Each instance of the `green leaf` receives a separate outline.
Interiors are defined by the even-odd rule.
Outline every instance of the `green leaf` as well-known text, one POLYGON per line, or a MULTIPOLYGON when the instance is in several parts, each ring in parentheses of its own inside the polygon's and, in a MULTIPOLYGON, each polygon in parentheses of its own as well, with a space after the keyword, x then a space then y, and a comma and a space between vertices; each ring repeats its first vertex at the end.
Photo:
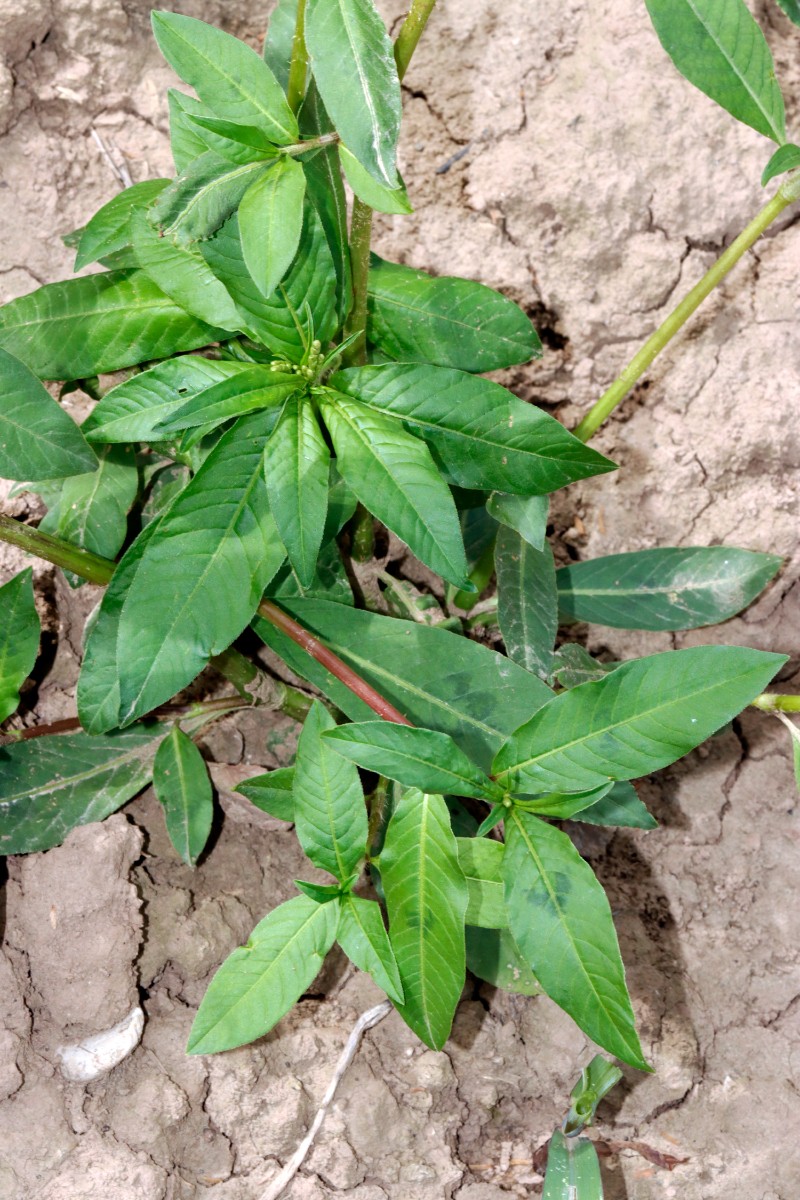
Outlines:
POLYGON ((278 819, 290 822, 294 822, 294 803, 293 799, 294 767, 277 769, 249 779, 238 785, 235 790, 243 795, 261 810, 278 819))
POLYGON ((231 162, 241 164, 274 159, 278 151, 261 130, 252 125, 247 125, 214 117, 204 106, 192 102, 186 110, 188 121, 197 128, 208 149, 231 162))
POLYGON ((777 2, 786 15, 797 25, 800 26, 800 0, 777 0, 777 2))
POLYGON ((287 561, 267 588, 267 595, 282 601, 286 599, 318 598, 352 606, 354 602, 354 596, 338 546, 333 539, 322 545, 314 574, 307 585, 302 584, 297 575, 287 561))
POLYGON ((136 374, 107 392, 84 424, 83 429, 90 442, 108 443, 161 440, 160 426, 173 414, 184 407, 192 398, 206 393, 221 381, 239 378, 251 378, 255 368, 251 363, 212 360, 197 356, 186 356, 167 360, 141 373, 136 374))
POLYGON ((494 771, 516 790, 585 790, 614 779, 630 779, 648 774, 679 759, 738 714, 761 691, 786 660, 785 656, 736 647, 708 646, 667 652, 624 663, 599 681, 582 685, 554 698, 514 734, 495 758, 494 771))
POLYGON ((282 145, 297 142, 298 127, 281 87, 263 59, 246 44, 226 33, 203 22, 174 13, 161 11, 152 13, 153 30, 159 49, 178 75, 195 90, 200 98, 219 118, 259 126, 274 142, 282 145))
POLYGON ((30 853, 49 849, 60 844, 71 830, 77 826, 105 819, 145 787, 151 776, 153 757, 164 730, 155 724, 97 737, 83 733, 49 736, 0 747, 0 854, 30 853))
POLYGON ((504 848, 502 843, 480 837, 457 838, 459 864, 467 881, 468 901, 465 919, 467 924, 474 927, 503 929, 509 925, 506 911, 502 867, 504 848))
POLYGON ((172 844, 185 864, 194 867, 207 842, 213 818, 213 801, 212 788, 205 761, 192 740, 176 724, 158 747, 153 766, 153 786, 157 797, 164 807, 167 830, 172 844))
POLYGON ((154 179, 134 184, 115 196, 94 215, 81 232, 74 269, 77 272, 87 265, 129 247, 131 243, 130 222, 133 214, 146 208, 169 183, 167 179, 154 179))
POLYGON ((178 494, 185 488, 191 476, 189 468, 185 464, 171 463, 160 467, 150 476, 141 512, 142 528, 164 513, 178 494))
POLYGON ((536 550, 516 532, 506 526, 501 526, 496 539, 495 559, 498 593, 498 622, 508 655, 521 666, 545 678, 551 673, 558 622, 558 612, 556 588, 556 574, 552 551, 548 544, 542 551, 536 550))
POLYGON ((265 449, 264 466, 271 511, 293 568, 303 586, 309 587, 313 581, 322 541, 327 510, 330 467, 330 454, 309 398, 296 396, 288 399, 265 449))
POLYGON ((340 726, 325 735, 325 739, 336 751, 360 766, 398 781, 406 786, 441 794, 453 794, 502 801, 503 793, 466 755, 447 734, 414 727, 409 727, 382 721, 370 721, 340 726))
POLYGON ((493 518, 516 532, 536 550, 543 551, 545 543, 549 506, 549 498, 545 496, 534 496, 526 497, 493 492, 488 499, 486 506, 487 511, 493 518))
POLYGON ((748 606, 775 575, 783 562, 778 556, 719 546, 705 548, 659 548, 604 557, 581 563, 571 563, 557 571, 558 603, 562 619, 584 621, 626 629, 665 630, 684 630, 722 622, 748 606))
POLYGON ((405 187, 401 179, 399 187, 390 188, 376 180, 373 175, 360 164, 358 160, 341 142, 338 148, 341 167, 349 185, 355 195, 372 209, 389 214, 406 215, 413 212, 405 187))
POLYGON ((302 360, 305 349, 303 328, 298 316, 308 304, 314 316, 315 334, 323 343, 332 336, 336 325, 335 295, 336 276, 331 255, 320 220, 312 206, 307 202, 304 209, 304 224, 299 250, 287 274, 273 295, 266 300, 250 276, 244 261, 237 216, 230 218, 212 238, 199 244, 200 251, 216 275, 225 285, 243 315, 245 330, 275 353, 295 362, 302 360))
POLYGON ((191 162, 207 152, 209 147, 207 139, 192 119, 200 107, 197 101, 176 89, 169 89, 167 94, 168 98, 171 149, 176 172, 181 174, 191 162))
POLYGON ((293 42, 297 18, 298 0, 279 0, 270 15, 263 50, 263 57, 269 67, 283 89, 287 90, 293 42))
POLYGON ((584 1137, 566 1137, 560 1129, 556 1129, 551 1137, 542 1200, 603 1200, 603 1189, 597 1152, 591 1140, 584 1137))
POLYGON ((564 643, 559 647, 554 656, 552 676, 564 688, 570 689, 584 683, 600 680, 610 671, 621 665, 617 662, 602 663, 591 656, 582 645, 575 643, 564 643))
POLYGON ((305 852, 316 867, 327 871, 343 883, 351 877, 365 855, 367 838, 367 817, 363 794, 357 769, 329 747, 322 734, 336 725, 333 718, 319 701, 315 701, 306 719, 298 744, 293 791, 295 824, 298 838, 305 852))
POLYGON ((225 331, 205 325, 178 307, 141 271, 104 272, 73 280, 47 285, 0 308, 0 346, 21 358, 39 378, 67 380, 81 379, 204 346, 225 336, 225 331))
POLYGON ((281 405, 302 386, 302 381, 294 374, 277 372, 262 364, 247 364, 249 369, 238 372, 198 393, 164 418, 154 430, 156 437, 164 438, 182 430, 201 426, 205 428, 257 410, 273 409, 264 425, 265 434, 275 425, 281 405))
POLYGON ((40 637, 40 624, 34 600, 31 568, 26 568, 0 588, 0 724, 18 708, 20 688, 32 670, 36 660, 40 637))
POLYGON ((337 469, 366 507, 404 541, 418 558, 433 570, 458 587, 466 583, 467 567, 457 513, 449 490, 441 477, 425 444, 407 433, 395 422, 344 395, 327 391, 320 398, 322 414, 331 436, 337 457, 337 469))
POLYGON ((342 894, 342 885, 338 884, 332 884, 326 885, 300 880, 294 880, 296 886, 302 893, 318 903, 329 903, 335 900, 339 900, 342 894))
POLYGON ((566 834, 531 815, 511 809, 505 823, 506 844, 503 864, 506 904, 511 932, 544 990, 595 1043, 640 1070, 649 1070, 641 1051, 609 903, 590 866, 581 857, 566 834))
POLYGON ((159 196, 148 212, 148 219, 160 233, 179 243, 186 244, 205 240, 215 233, 239 206, 244 195, 259 176, 272 168, 263 162, 232 164, 212 151, 207 152, 193 160, 159 196))
POLYGON ((305 175, 301 164, 289 157, 282 157, 247 189, 239 207, 238 217, 241 242, 244 259, 250 274, 263 296, 269 297, 286 274, 298 248, 303 222, 303 203, 305 191, 305 175))
POLYGON ((582 822, 604 826, 637 828, 650 830, 658 827, 658 823, 649 812, 629 782, 619 780, 602 798, 576 814, 575 819, 582 822))
POLYGON ((476 928, 466 925, 466 945, 467 967, 474 976, 508 992, 529 996, 542 995, 542 989, 521 954, 509 930, 476 928))
POLYGON ((432 1049, 441 1049, 446 1042, 465 979, 464 917, 467 906, 467 886, 458 861, 457 843, 451 831, 448 810, 442 797, 411 790, 404 792, 391 819, 380 859, 380 871, 390 923, 390 940, 396 957, 404 994, 404 1004, 395 1006, 411 1029, 432 1049))
POLYGON ((51 396, 25 363, 4 349, 0 349, 0 475, 9 480, 46 480, 82 474, 97 469, 97 458, 74 421, 51 396))
POLYGON ((141 209, 133 214, 130 221, 131 241, 138 265, 158 287, 185 311, 202 320, 231 331, 238 331, 242 325, 242 319, 231 297, 197 250, 174 243, 166 237, 161 237, 141 209))
MULTIPOLYGON (((448 733, 467 755, 486 768, 505 737, 553 695, 543 682, 498 653, 447 630, 416 624, 320 600, 285 600, 282 605, 305 627, 319 637, 416 725, 448 733)), ((254 625, 260 637, 303 677, 318 686, 352 721, 376 720, 375 713, 271 624, 258 618, 254 625)))
MULTIPOLYGON (((316 209, 325 232, 335 268, 337 285, 337 309, 339 324, 343 324, 352 304, 352 276, 350 259, 347 203, 336 145, 330 145, 317 152, 304 161, 308 197, 316 209)), ((316 137, 333 131, 333 125, 323 105, 313 78, 309 84, 300 114, 301 129, 304 136, 316 137)))
MULTIPOLYGON (((533 814, 546 816, 561 820, 570 819, 590 808, 607 795, 613 786, 609 781, 604 784, 588 791, 568 793, 551 793, 523 799, 517 799, 516 804, 520 809, 533 814)), ((576 819, 583 819, 579 815, 576 819)), ((621 786, 631 786, 626 784, 621 786)))
POLYGON ((390 38, 371 0, 307 0, 305 27, 306 42, 315 81, 326 109, 343 141, 365 169, 379 182, 390 188, 397 187, 396 151, 401 115, 401 91, 390 38))
POLYGON ((318 904, 304 895, 293 898, 272 911, 255 927, 247 943, 233 951, 216 973, 203 999, 191 1030, 187 1049, 190 1054, 209 1054, 247 1044, 266 1034, 291 1008, 313 981, 335 939, 339 912, 335 903, 318 904))
MULTIPOLYGON (((107 558, 115 559, 125 540, 128 528, 128 514, 138 493, 139 475, 133 447, 106 446, 97 449, 98 466, 95 471, 70 477, 64 481, 57 504, 49 510, 39 527, 44 532, 50 532, 72 544, 107 558)), ((83 581, 74 576, 76 586, 83 581)))
POLYGON ((340 913, 337 940, 355 966, 368 973, 395 1004, 402 1004, 404 999, 403 990, 393 950, 383 920, 380 907, 376 902, 356 897, 349 893, 340 898, 340 913))
POLYGON ((780 144, 785 141, 785 119, 783 98, 775 76, 773 59, 763 34, 743 0, 646 0, 647 8, 662 46, 682 75, 737 119, 780 144))
POLYGON ((496 383, 452 369, 416 364, 384 364, 340 371, 330 381, 332 387, 358 399, 373 410, 402 421, 429 443, 457 485, 470 487, 525 494, 552 492, 570 482, 615 469, 609 460, 584 445, 551 416, 516 397, 496 383))
MULTIPOLYGON (((761 183, 763 187, 774 178, 783 173, 800 167, 800 146, 792 143, 788 143, 779 147, 769 160, 762 174, 761 183)), ((798 8, 798 24, 800 24, 800 2, 798 8)))
POLYGON ((424 272, 383 260, 373 255, 368 284, 368 339, 391 358, 406 362, 422 362, 478 373, 514 365, 542 356, 541 343, 528 317, 517 305, 493 289, 473 281, 452 277, 433 277, 424 272))
POLYGON ((263 420, 259 413, 240 419, 222 438, 188 486, 183 490, 163 517, 143 532, 154 531, 142 552, 137 548, 143 534, 127 552, 117 572, 130 560, 137 565, 132 579, 118 585, 116 572, 99 609, 109 619, 101 626, 99 620, 87 643, 87 655, 78 686, 79 710, 84 727, 96 732, 108 728, 107 715, 88 700, 94 692, 90 650, 96 654, 101 643, 109 639, 114 643, 119 683, 118 725, 125 725, 172 696, 196 676, 210 656, 227 648, 251 619, 266 586, 285 556, 269 511, 262 470, 263 420))

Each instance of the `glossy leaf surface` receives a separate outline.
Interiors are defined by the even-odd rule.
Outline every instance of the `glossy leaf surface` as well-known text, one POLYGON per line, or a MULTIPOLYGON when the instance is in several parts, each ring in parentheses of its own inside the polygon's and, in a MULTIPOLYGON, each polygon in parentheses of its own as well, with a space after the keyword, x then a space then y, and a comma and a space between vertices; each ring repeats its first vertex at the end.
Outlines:
POLYGON ((577 813, 575 819, 581 822, 603 826, 636 828, 650 830, 657 828, 658 823, 640 799, 632 785, 626 781, 617 781, 601 799, 577 813))
POLYGON ((39 526, 42 531, 52 533, 70 543, 110 559, 115 559, 127 535, 129 513, 138 492, 139 474, 132 446, 105 446, 97 448, 98 467, 95 471, 70 477, 63 482, 56 505, 51 507, 39 526))
MULTIPOLYGON (((788 143, 781 146, 771 157, 762 174, 761 183, 763 187, 774 178, 783 173, 800 167, 800 146, 793 143, 788 143)), ((798 10, 800 14, 800 0, 798 10)), ((797 23, 800 24, 800 16, 797 23)))
POLYGON ((238 785, 235 790, 243 795, 261 810, 278 819, 292 822, 294 818, 294 803, 293 799, 294 767, 286 767, 277 769, 249 779, 238 785))
POLYGON ((536 550, 543 551, 545 542, 549 507, 549 500, 548 496, 523 496, 492 492, 486 504, 487 512, 497 521, 518 533, 526 542, 536 550))
POLYGON ((82 474, 97 468, 97 458, 78 427, 72 419, 49 393, 28 366, 6 350, 0 349, 0 476, 9 480, 46 480, 82 474))
POLYGON ((405 215, 413 212, 405 187, 401 182, 399 187, 390 188, 376 180, 359 162, 341 142, 338 148, 340 163, 346 179, 355 196, 374 210, 390 214, 405 215))
MULTIPOLYGON (((31 568, 25 568, 0 588, 0 723, 6 720, 16 709, 19 703, 19 690, 35 665, 40 639, 40 624, 34 600, 31 568)), ((2 764, 0 759, 0 773, 2 773, 2 764)))
POLYGON ((369 974, 378 987, 382 988, 394 1003, 402 1004, 404 995, 395 957, 384 923, 380 907, 376 902, 348 894, 341 897, 337 941, 355 966, 369 974))
POLYGON ((457 838, 459 863, 467 881, 468 903, 465 919, 467 924, 474 927, 502 929, 509 925, 506 911, 502 868, 504 849, 503 843, 485 838, 457 838))
POLYGON ((265 421, 263 430, 265 434, 274 426, 281 406, 301 385, 301 381, 293 374, 272 371, 264 364, 247 364, 248 369, 233 374, 194 396, 164 418, 156 428, 155 433, 158 438, 163 438, 185 429, 212 426, 233 418, 262 409, 276 410, 265 421))
POLYGON ((211 783, 205 761, 192 740, 176 724, 158 747, 153 766, 153 785, 156 795, 164 809, 167 829, 172 844, 185 864, 194 866, 208 839, 213 817, 213 797, 211 783))
POLYGON ((508 992, 529 996, 542 995, 542 989, 521 953, 508 929, 487 929, 466 925, 467 967, 474 976, 508 992))
POLYGON ((531 672, 547 677, 552 669, 554 648, 558 622, 556 574, 552 551, 548 545, 541 551, 535 549, 515 531, 503 525, 498 532, 495 549, 495 563, 498 591, 498 620, 508 656, 531 672))
MULTIPOLYGON (((339 163, 337 146, 331 145, 319 151, 304 162, 308 196, 317 212, 325 232, 335 268, 337 283, 337 310, 341 325, 349 311, 352 300, 352 276, 350 259, 347 202, 339 163)), ((300 114, 301 129, 305 136, 316 137, 333 131, 333 125, 322 103, 317 87, 311 79, 300 114)))
POLYGON ((313 582, 323 536, 327 511, 330 468, 330 454, 309 398, 296 396, 287 400, 265 449, 264 469, 271 510, 291 563, 302 585, 308 587, 313 582))
POLYGON ((560 1129, 555 1129, 550 1142, 542 1200, 603 1200, 603 1189, 597 1153, 591 1140, 584 1137, 566 1137, 560 1129))

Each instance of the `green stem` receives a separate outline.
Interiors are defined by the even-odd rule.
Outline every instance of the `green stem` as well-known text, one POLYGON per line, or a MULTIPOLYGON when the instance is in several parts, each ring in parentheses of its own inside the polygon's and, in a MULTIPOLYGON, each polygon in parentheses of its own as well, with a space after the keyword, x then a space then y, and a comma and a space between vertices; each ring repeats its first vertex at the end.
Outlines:
POLYGON ((751 706, 766 712, 781 712, 800 713, 800 695, 794 695, 763 693, 751 702, 751 706))
POLYGON ((280 147, 280 154, 296 157, 308 152, 323 148, 338 143, 340 140, 339 134, 334 132, 319 135, 318 137, 313 138, 290 145, 280 147))
POLYGON ((74 573, 89 582, 105 586, 110 580, 116 565, 111 561, 72 545, 56 537, 39 531, 0 513, 0 541, 16 546, 26 552, 74 573))
POLYGON ((620 375, 595 404, 575 429, 575 436, 584 442, 589 440, 610 415, 654 360, 705 299, 770 225, 797 197, 797 182, 791 179, 786 182, 678 305, 644 344, 620 375))
POLYGON ((399 78, 402 81, 414 52, 437 0, 412 0, 411 8, 400 30, 394 46, 394 55, 399 78))
POLYGON ((305 38, 305 18, 306 0, 298 0, 295 30, 293 39, 289 74, 287 90, 287 100, 292 111, 296 115, 305 96, 308 64, 308 56, 305 38))

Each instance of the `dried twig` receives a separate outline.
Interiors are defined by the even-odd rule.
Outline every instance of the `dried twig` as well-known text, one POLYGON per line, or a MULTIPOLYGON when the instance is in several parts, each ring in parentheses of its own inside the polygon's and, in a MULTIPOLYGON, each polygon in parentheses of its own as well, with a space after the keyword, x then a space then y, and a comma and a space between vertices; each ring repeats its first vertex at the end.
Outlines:
POLYGON ((113 158, 108 147, 99 132, 92 126, 91 133, 94 141, 107 164, 123 188, 131 187, 133 183, 130 173, 124 160, 118 164, 113 158))

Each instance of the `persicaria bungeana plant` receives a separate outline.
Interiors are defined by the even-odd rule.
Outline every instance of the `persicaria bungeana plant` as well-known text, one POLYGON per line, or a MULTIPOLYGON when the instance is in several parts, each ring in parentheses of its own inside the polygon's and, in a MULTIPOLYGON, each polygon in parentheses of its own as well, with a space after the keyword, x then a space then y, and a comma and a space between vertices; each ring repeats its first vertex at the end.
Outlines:
MULTIPOLYGON (((414 0, 394 46, 371 0, 279 0, 261 55, 229 35, 189 17, 156 11, 152 25, 163 56, 196 95, 168 93, 175 178, 135 182, 69 237, 78 269, 99 262, 99 272, 41 288, 0 308, 0 474, 40 494, 49 511, 37 530, 0 517, 0 537, 65 568, 71 581, 108 585, 87 630, 72 733, 13 723, 0 754, 0 851, 24 854, 57 846, 74 826, 110 815, 153 780, 177 854, 194 865, 212 827, 212 788, 193 735, 221 713, 262 702, 304 721, 294 764, 253 779, 239 789, 260 809, 293 824, 305 854, 331 881, 297 883, 298 895, 268 914, 216 973, 194 1021, 188 1050, 207 1055, 262 1037, 308 988, 334 942, 378 983, 412 1030, 433 1049, 446 1043, 467 970, 524 995, 545 991, 603 1050, 646 1071, 606 894, 559 821, 653 828, 631 781, 676 761, 753 703, 786 718, 798 699, 762 693, 786 657, 719 644, 600 664, 574 641, 555 646, 559 627, 579 620, 637 630, 685 630, 724 620, 748 605, 780 567, 774 555, 724 547, 644 550, 556 568, 546 533, 549 492, 616 467, 586 443, 649 364, 750 245, 800 194, 800 146, 787 142, 783 101, 765 38, 742 0, 646 0, 657 33, 677 69, 732 114, 778 144, 762 180, 784 177, 772 199, 653 335, 574 433, 483 375, 541 355, 529 317, 502 295, 470 280, 434 277, 370 254, 371 213, 412 211, 396 162, 402 79, 435 0, 414 0), (441 581, 427 590, 384 571, 373 594, 354 589, 359 564, 371 559, 377 520, 441 581), (288 687, 233 646, 248 625, 312 690, 288 687), (168 705, 210 663, 236 686, 231 698, 168 705), (98 401, 80 429, 40 380, 81 388, 98 401), (477 627, 497 624, 505 654, 469 637, 477 627), (128 375, 103 393, 97 376, 122 371, 128 375)), ((40 640, 29 569, 0 590, 0 720, 14 714, 40 640)), ((560 1141, 581 1131, 573 1119, 560 1141)))

